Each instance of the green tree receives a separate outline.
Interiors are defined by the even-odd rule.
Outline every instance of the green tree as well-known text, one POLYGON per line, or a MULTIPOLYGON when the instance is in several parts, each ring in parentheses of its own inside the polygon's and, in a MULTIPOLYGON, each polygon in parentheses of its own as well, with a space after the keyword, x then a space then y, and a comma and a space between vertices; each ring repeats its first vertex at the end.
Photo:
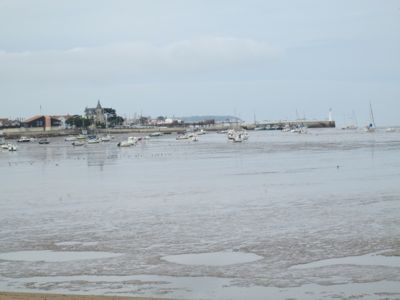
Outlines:
POLYGON ((85 128, 89 127, 92 123, 93 121, 91 120, 78 115, 73 115, 75 116, 71 116, 67 121, 66 119, 66 124, 68 124, 70 126, 78 128, 85 128))
POLYGON ((122 125, 124 123, 124 119, 120 116, 112 116, 107 119, 108 123, 109 128, 110 127, 114 127, 118 125, 122 125))

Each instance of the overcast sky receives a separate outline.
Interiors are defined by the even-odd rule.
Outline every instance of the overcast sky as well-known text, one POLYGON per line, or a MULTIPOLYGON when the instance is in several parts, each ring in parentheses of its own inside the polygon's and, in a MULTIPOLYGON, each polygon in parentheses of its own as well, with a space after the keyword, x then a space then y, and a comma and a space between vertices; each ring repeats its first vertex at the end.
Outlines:
POLYGON ((330 107, 338 123, 349 123, 354 110, 360 127, 368 122, 369 101, 373 105, 377 126, 400 124, 400 1, 382 0, 283 0, 279 1, 259 0, 132 0, 121 1, 77 0, 0 0, 0 117, 28 117, 41 112, 47 114, 82 114, 86 106, 94 108, 99 98, 103 106, 115 108, 120 115, 182 116, 212 114, 232 114, 249 121, 269 119, 292 119, 299 117, 326 119, 330 107))

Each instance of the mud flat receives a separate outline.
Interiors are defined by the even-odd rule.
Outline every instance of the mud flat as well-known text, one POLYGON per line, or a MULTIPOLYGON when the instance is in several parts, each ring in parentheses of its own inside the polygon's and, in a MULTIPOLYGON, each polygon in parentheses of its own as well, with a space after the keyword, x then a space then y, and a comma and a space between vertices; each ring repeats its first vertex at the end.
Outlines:
POLYGON ((158 299, 156 298, 129 297, 103 296, 89 296, 75 295, 53 294, 45 294, 23 293, 10 293, 0 292, 0 299, 3 300, 61 300, 150 300, 154 300, 158 299))

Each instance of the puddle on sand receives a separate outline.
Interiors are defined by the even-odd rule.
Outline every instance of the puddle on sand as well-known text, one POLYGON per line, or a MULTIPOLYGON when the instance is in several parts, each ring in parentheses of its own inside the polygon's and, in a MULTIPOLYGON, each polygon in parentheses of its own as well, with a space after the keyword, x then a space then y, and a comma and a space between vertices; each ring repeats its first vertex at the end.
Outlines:
POLYGON ((195 254, 188 254, 174 255, 162 257, 163 260, 174 263, 188 265, 198 265, 217 266, 221 266, 253 262, 262 259, 263 257, 252 253, 234 252, 227 251, 225 252, 199 253, 195 254))
POLYGON ((41 251, 20 251, 14 252, 0 253, 0 260, 15 261, 28 261, 33 262, 37 261, 52 262, 61 262, 79 260, 97 259, 110 258, 120 256, 123 254, 111 253, 107 252, 85 251, 57 251, 43 250, 41 251))
POLYGON ((376 254, 369 254, 358 256, 352 256, 322 260, 304 264, 296 265, 289 268, 294 269, 305 269, 321 267, 336 265, 349 265, 372 266, 379 266, 396 267, 400 267, 400 256, 388 256, 380 255, 376 254))

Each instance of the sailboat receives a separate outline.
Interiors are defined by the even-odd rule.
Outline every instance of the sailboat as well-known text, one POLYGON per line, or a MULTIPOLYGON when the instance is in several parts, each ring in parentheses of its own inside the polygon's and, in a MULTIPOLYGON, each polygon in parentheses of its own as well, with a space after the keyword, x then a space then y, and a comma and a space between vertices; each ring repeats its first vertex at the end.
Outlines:
POLYGON ((349 123, 344 127, 341 128, 344 130, 356 130, 358 127, 356 116, 354 110, 352 112, 352 117, 349 123))
POLYGON ((369 103, 370 105, 370 123, 367 125, 366 130, 368 132, 375 132, 376 128, 376 125, 374 120, 374 116, 372 108, 371 102, 369 103))

